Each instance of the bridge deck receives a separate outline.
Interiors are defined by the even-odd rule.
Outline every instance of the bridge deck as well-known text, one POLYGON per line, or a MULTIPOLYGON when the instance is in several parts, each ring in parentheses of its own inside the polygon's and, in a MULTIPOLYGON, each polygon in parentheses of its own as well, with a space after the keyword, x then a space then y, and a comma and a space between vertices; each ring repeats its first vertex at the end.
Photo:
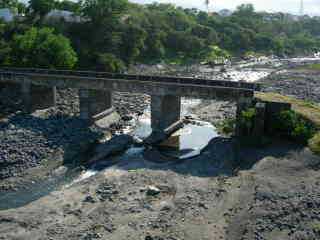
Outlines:
POLYGON ((0 68, 0 81, 6 81, 21 82, 29 79, 33 84, 40 85, 53 86, 71 88, 78 88, 102 90, 118 91, 139 92, 149 94, 170 94, 193 97, 206 98, 224 98, 231 99, 238 98, 242 96, 251 97, 254 91, 260 90, 260 85, 255 83, 237 82, 218 80, 212 80, 195 78, 162 76, 135 75, 123 74, 116 74, 103 72, 81 71, 53 70, 43 69, 15 68, 0 68))

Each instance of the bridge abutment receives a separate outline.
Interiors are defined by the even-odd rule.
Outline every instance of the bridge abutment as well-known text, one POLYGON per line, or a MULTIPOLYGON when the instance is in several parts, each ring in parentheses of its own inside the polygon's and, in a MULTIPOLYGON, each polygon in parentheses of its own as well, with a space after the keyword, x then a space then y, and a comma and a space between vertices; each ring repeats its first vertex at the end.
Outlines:
POLYGON ((153 132, 162 132, 176 122, 180 120, 181 108, 181 98, 180 96, 168 95, 152 95, 151 98, 151 125, 153 132))
POLYGON ((21 90, 23 103, 23 107, 24 111, 28 113, 32 112, 36 110, 40 110, 56 106, 56 87, 50 87, 33 85, 32 86, 31 81, 25 79, 22 83, 21 86, 21 90))
POLYGON ((79 91, 80 107, 80 118, 89 122, 93 122, 101 119, 109 115, 113 112, 114 112, 114 108, 112 106, 112 91, 98 90, 80 89, 79 91))

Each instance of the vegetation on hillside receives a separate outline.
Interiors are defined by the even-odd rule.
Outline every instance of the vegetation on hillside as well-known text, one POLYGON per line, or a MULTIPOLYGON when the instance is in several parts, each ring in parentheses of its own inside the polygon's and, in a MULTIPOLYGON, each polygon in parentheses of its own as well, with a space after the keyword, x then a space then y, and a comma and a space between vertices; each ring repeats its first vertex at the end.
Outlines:
MULTIPOLYGON (((224 17, 195 9, 185 9, 169 4, 157 4, 139 5, 123 0, 85 0, 77 2, 66 0, 61 1, 51 0, 30 0, 27 6, 16 0, 0 0, 0 7, 7 7, 23 14, 24 18, 17 18, 14 22, 6 23, 0 22, 0 65, 19 66, 24 64, 16 62, 14 55, 16 50, 17 36, 28 35, 32 31, 50 31, 51 36, 56 35, 58 39, 68 38, 78 58, 77 64, 67 64, 63 67, 72 67, 97 70, 121 71, 125 65, 136 62, 151 62, 166 61, 170 62, 219 61, 232 55, 244 56, 251 52, 266 54, 285 55, 304 54, 320 50, 320 18, 303 16, 299 19, 293 19, 290 15, 281 13, 273 14, 255 11, 252 5, 242 5, 230 16, 224 17), (81 16, 82 22, 67 22, 62 19, 48 20, 45 16, 51 9, 70 10, 81 16)), ((43 61, 43 55, 32 60, 34 65, 55 67, 55 63, 49 62, 33 62, 36 61, 43 61)), ((21 55, 21 59, 26 59, 25 55, 21 55)), ((74 56, 71 51, 67 55, 74 56)), ((65 39, 63 45, 68 45, 65 39)))

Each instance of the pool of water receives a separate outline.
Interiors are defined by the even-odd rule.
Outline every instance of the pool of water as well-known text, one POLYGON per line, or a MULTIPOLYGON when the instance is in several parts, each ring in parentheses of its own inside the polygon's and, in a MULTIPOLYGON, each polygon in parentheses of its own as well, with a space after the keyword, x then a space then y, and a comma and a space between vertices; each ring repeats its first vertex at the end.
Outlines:
POLYGON ((216 129, 210 124, 206 122, 201 122, 199 121, 192 124, 188 124, 181 129, 176 132, 169 138, 157 146, 160 153, 166 156, 180 159, 184 159, 194 157, 200 154, 203 149, 205 148, 212 139, 218 136, 216 129))

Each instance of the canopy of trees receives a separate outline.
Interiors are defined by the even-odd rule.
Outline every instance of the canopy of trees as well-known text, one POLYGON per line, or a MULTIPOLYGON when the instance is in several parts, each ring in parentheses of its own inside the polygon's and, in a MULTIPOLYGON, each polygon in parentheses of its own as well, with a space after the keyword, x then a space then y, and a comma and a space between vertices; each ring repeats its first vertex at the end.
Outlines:
MULTIPOLYGON (((131 3, 127 0, 86 0, 75 2, 68 0, 30 0, 25 9, 25 16, 10 23, 1 23, 0 28, 0 64, 27 66, 72 67, 97 70, 120 71, 126 65, 136 62, 179 61, 201 61, 229 55, 243 56, 248 52, 286 56, 311 53, 320 49, 320 17, 295 17, 288 14, 276 13, 256 12, 251 4, 239 6, 235 12, 229 17, 224 17, 195 9, 185 9, 168 4, 157 4, 139 5, 131 3), (81 16, 82 22, 66 22, 62 20, 58 22, 47 21, 44 17, 51 9, 70 10, 81 16)), ((0 0, 0 6, 14 8, 20 3, 16 0, 0 0)))

